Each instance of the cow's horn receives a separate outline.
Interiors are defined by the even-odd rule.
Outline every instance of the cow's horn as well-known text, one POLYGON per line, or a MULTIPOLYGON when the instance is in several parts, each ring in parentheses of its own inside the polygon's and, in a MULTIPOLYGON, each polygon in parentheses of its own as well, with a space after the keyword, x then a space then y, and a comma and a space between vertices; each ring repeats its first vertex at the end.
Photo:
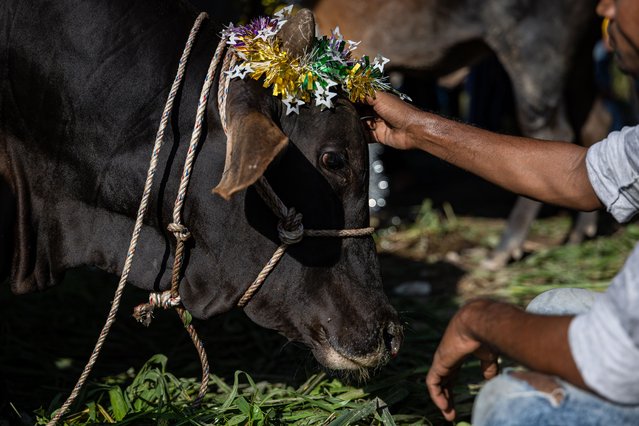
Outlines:
POLYGON ((260 178, 274 158, 288 144, 288 139, 273 121, 260 112, 254 110, 250 110, 233 119, 229 131, 223 177, 213 191, 228 200, 232 194, 248 187, 260 178))
POLYGON ((308 9, 300 9, 294 16, 290 17, 277 34, 277 36, 282 42, 284 49, 294 56, 299 58, 310 52, 309 51, 315 36, 315 23, 313 13, 308 9))

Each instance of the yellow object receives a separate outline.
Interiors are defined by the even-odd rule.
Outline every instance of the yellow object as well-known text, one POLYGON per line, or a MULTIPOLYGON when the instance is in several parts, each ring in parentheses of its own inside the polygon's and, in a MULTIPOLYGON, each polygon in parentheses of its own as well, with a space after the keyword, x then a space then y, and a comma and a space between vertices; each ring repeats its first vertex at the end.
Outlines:
POLYGON ((367 96, 374 97, 375 95, 375 91, 373 83, 375 78, 371 76, 371 68, 361 68, 360 64, 358 63, 350 70, 345 82, 348 90, 348 94, 350 102, 360 102, 365 100, 367 96))

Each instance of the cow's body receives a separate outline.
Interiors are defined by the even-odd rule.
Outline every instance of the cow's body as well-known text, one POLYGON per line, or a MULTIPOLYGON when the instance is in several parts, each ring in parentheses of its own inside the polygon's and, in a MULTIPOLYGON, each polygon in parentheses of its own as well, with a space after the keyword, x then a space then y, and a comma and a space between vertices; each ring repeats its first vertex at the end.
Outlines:
MULTIPOLYGON (((0 209, 0 280, 8 276, 14 293, 24 293, 56 284, 66 269, 90 264, 120 274, 142 191, 160 115, 177 68, 177 63, 196 13, 180 1, 40 1, 10 0, 0 3, 0 209)), ((388 358, 390 340, 396 347, 400 333, 396 314, 384 297, 372 238, 306 239, 291 248, 244 310, 254 321, 309 345, 320 361, 333 368, 356 368, 375 365, 388 358)), ((299 116, 284 116, 279 101, 253 81, 231 81, 228 106, 232 136, 251 128, 246 109, 289 137, 288 145, 266 172, 267 179, 284 202, 304 214, 304 227, 322 230, 367 227, 365 135, 352 105, 341 100, 333 111, 305 108, 299 116), (337 175, 318 166, 318 155, 328 148, 349 154, 347 168, 337 175)), ((227 201, 209 191, 222 178, 227 139, 220 125, 213 85, 204 135, 193 169, 184 210, 184 222, 192 234, 180 291, 183 303, 196 317, 206 318, 232 308, 278 246, 277 219, 250 186, 227 201)), ((129 282, 148 291, 168 288, 175 242, 167 230, 196 111, 197 98, 221 29, 205 22, 196 40, 170 122, 146 218, 129 282)), ((257 153, 268 133, 256 131, 253 135, 257 153)))
MULTIPOLYGON (((595 1, 547 0, 398 0, 394 1, 376 0, 320 0, 306 2, 314 11, 321 33, 327 33, 337 25, 345 38, 362 41, 360 47, 363 53, 381 53, 392 61, 390 65, 405 70, 442 75, 464 66, 471 65, 492 51, 496 54, 511 79, 520 127, 524 135, 537 138, 555 140, 573 140, 575 127, 579 127, 587 117, 593 97, 591 53, 596 34, 593 30, 595 1), (568 92, 578 97, 566 98, 568 92)), ((541 204, 521 198, 511 216, 509 226, 493 259, 493 266, 499 266, 519 251, 530 223, 536 215, 541 204)), ((575 238, 592 224, 593 215, 589 215, 576 227, 575 238)))

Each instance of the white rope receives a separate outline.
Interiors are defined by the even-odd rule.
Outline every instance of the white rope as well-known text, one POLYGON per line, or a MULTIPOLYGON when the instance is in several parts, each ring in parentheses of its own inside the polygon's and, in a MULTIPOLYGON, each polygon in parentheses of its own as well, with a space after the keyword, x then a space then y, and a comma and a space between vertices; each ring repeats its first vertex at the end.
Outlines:
POLYGON ((270 259, 241 297, 237 303, 237 307, 244 307, 262 285, 281 259, 289 246, 300 242, 304 236, 317 237, 338 237, 342 238, 357 237, 371 235, 374 231, 373 227, 347 229, 324 229, 318 230, 304 229, 302 221, 302 215, 296 212, 294 208, 289 208, 285 205, 272 188, 263 175, 255 184, 257 192, 272 211, 279 219, 277 227, 278 231, 278 235, 282 244, 278 247, 270 259))
POLYGON ((227 124, 226 104, 230 81, 229 76, 224 72, 235 65, 237 58, 235 54, 230 53, 225 56, 223 64, 222 71, 220 74, 220 80, 218 86, 218 95, 217 99, 218 103, 218 109, 223 130, 226 135, 228 135, 227 124))
MULTIPOLYGON (((210 63, 200 95, 194 126, 179 188, 173 211, 173 220, 175 224, 181 225, 181 213, 192 168, 192 166, 202 130, 210 89, 214 79, 214 75, 225 47, 225 39, 221 39, 210 63)), ((224 76, 224 68, 220 74, 224 76)))
POLYGON ((107 319, 100 334, 90 358, 69 397, 47 425, 54 426, 66 412, 70 406, 74 402, 92 369, 113 323, 118 310, 123 291, 130 271, 143 223, 143 219, 146 212, 151 189, 157 165, 159 153, 162 147, 164 134, 173 105, 175 97, 183 79, 186 64, 191 51, 194 40, 204 19, 208 17, 207 13, 200 13, 191 30, 182 55, 180 59, 178 69, 165 105, 156 137, 147 175, 142 198, 138 210, 135 224, 122 273, 107 319))

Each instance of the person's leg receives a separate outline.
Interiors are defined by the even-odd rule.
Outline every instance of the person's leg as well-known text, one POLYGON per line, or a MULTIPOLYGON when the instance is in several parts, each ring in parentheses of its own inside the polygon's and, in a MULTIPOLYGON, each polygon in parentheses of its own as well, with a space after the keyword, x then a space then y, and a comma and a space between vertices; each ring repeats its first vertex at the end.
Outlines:
POLYGON ((542 315, 576 315, 587 312, 600 294, 592 291, 576 288, 560 288, 547 291, 536 296, 527 306, 526 311, 542 315))
POLYGON ((473 408, 472 421, 473 426, 500 426, 533 425, 539 426, 562 425, 603 425, 636 426, 639 422, 639 406, 623 406, 614 404, 574 387, 560 379, 538 373, 526 372, 505 372, 485 385, 477 397, 473 408))
MULTIPOLYGON (((575 389, 566 387, 559 379, 534 372, 516 371, 508 369, 503 373, 483 386, 474 403, 472 420, 473 426, 498 425, 532 425, 595 424, 599 423, 583 423, 577 422, 565 423, 570 408, 560 409, 565 403, 567 389, 575 389)), ((576 315, 588 311, 598 296, 598 293, 576 288, 560 288, 547 291, 536 296, 528 305, 525 311, 542 315, 576 315)), ((576 398, 572 397, 570 402, 572 407, 576 398)), ((604 422, 600 424, 611 424, 604 422)))

